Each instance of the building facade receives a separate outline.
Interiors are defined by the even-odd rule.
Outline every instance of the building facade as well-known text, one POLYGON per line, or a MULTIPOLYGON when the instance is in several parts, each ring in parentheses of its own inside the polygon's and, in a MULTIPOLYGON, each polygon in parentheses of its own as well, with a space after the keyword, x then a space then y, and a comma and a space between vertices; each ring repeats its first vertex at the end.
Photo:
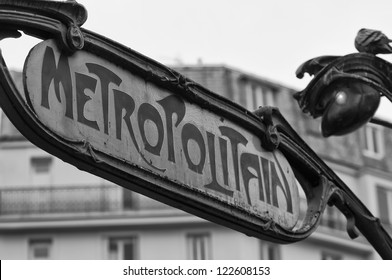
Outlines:
MULTIPOLYGON (((67 164, 31 144, 15 128, 3 113, 0 131, 0 259, 201 259, 233 260, 248 259, 379 259, 378 255, 363 237, 353 240, 348 237, 345 218, 334 208, 328 207, 316 232, 304 241, 288 245, 275 244, 260 240, 212 223, 110 183, 67 164)), ((252 111, 261 106, 275 106, 302 137, 356 194, 375 216, 379 217, 390 233, 392 221, 392 146, 392 132, 379 126, 369 125, 347 136, 323 138, 319 130, 319 121, 303 115, 292 97, 294 90, 272 81, 222 65, 212 66, 175 66, 177 71, 216 93, 234 101, 252 111)), ((14 72, 15 81, 22 92, 21 73, 14 72)))

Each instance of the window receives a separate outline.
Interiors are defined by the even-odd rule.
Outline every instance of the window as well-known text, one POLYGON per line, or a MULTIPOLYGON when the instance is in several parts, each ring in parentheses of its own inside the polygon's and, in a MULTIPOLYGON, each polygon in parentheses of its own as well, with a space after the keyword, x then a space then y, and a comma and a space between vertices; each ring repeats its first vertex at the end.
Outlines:
POLYGON ((123 188, 122 191, 122 197, 123 209, 126 210, 131 210, 135 208, 133 196, 135 196, 132 194, 134 194, 131 190, 123 188))
POLYGON ((108 258, 112 260, 136 260, 137 258, 137 238, 135 237, 111 237, 113 238, 109 238, 108 247, 108 258))
POLYGON ((46 239, 30 239, 29 242, 29 259, 38 259, 42 260, 46 259, 50 259, 51 257, 52 239, 48 238, 44 238, 46 239))
POLYGON ((275 106, 274 94, 273 90, 265 87, 263 87, 257 84, 249 82, 245 84, 246 107, 246 108, 251 111, 258 109, 261 106, 275 106))
POLYGON ((35 173, 46 173, 50 171, 51 161, 52 163, 52 158, 50 157, 32 157, 31 160, 31 164, 32 168, 35 173))
POLYGON ((366 156, 375 158, 380 159, 384 154, 384 144, 383 131, 382 127, 377 125, 371 124, 367 124, 365 127, 365 138, 364 136, 365 144, 364 150, 363 152, 366 156))
POLYGON ((279 245, 272 243, 264 241, 261 241, 260 244, 260 258, 264 260, 278 260, 281 258, 280 253, 280 249, 279 245))
POLYGON ((387 225, 392 225, 392 188, 391 190, 386 188, 381 187, 377 187, 377 193, 379 212, 379 217, 382 223, 386 224, 387 225))
POLYGON ((31 174, 32 184, 36 186, 40 186, 47 185, 51 183, 51 170, 52 162, 53 158, 48 156, 42 156, 38 157, 33 157, 30 159, 31 169, 31 174))
POLYGON ((324 260, 342 260, 342 255, 335 253, 326 252, 322 252, 321 255, 321 259, 324 260))
POLYGON ((203 233, 201 234, 189 234, 187 238, 188 248, 188 258, 192 260, 206 260, 211 259, 210 249, 211 247, 211 239, 209 234, 207 233, 203 233))

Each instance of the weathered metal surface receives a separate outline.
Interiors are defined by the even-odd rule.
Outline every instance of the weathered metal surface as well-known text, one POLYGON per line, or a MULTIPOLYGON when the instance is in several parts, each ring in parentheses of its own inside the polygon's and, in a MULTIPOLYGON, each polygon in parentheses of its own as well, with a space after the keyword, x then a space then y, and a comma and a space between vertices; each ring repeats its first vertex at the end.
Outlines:
POLYGON ((33 49, 27 60, 24 73, 28 104, 16 89, 3 61, 0 71, 1 91, 0 101, 6 113, 18 129, 33 143, 78 168, 110 180, 120 185, 192 213, 250 235, 280 243, 295 242, 308 236, 315 228, 320 219, 312 219, 302 227, 298 220, 298 190, 290 166, 277 146, 270 151, 264 150, 265 126, 262 120, 240 106, 211 92, 176 72, 136 52, 103 37, 81 28, 68 10, 66 17, 59 9, 54 13, 45 9, 45 2, 40 2, 32 8, 28 5, 2 6, 0 0, 0 22, 7 24, 7 32, 3 32, 3 36, 17 36, 16 31, 21 30, 37 37, 49 40, 33 49), (71 26, 79 29, 83 44, 82 51, 74 47, 67 38, 71 26), (44 52, 35 56, 37 50, 44 52))
MULTIPOLYGON (((284 156, 277 150, 270 152, 263 149, 259 137, 244 129, 234 122, 186 101, 179 96, 159 87, 104 59, 84 51, 75 52, 72 56, 67 56, 59 50, 54 40, 49 40, 39 44, 32 49, 25 63, 24 82, 28 100, 40 120, 47 128, 72 145, 89 147, 85 151, 99 162, 101 153, 121 162, 128 163, 127 169, 138 168, 151 172, 153 176, 162 176, 173 182, 175 187, 191 189, 201 200, 203 195, 242 210, 266 220, 271 220, 286 229, 291 229, 298 223, 299 209, 299 196, 294 174, 284 156)), ((117 164, 112 160, 115 169, 117 164)))

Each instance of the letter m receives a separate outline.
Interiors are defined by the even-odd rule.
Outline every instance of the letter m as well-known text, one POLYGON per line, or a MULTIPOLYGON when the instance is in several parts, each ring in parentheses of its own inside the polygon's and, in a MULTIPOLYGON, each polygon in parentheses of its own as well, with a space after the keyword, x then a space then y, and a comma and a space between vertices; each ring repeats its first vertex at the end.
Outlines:
POLYGON ((50 109, 49 104, 49 92, 50 86, 53 80, 54 85, 54 89, 57 99, 61 104, 60 83, 61 83, 63 90, 65 98, 65 116, 69 118, 73 119, 73 111, 72 88, 72 83, 70 69, 67 57, 63 54, 61 54, 57 65, 56 62, 54 52, 51 47, 47 46, 44 56, 43 60, 41 81, 42 89, 42 93, 41 106, 50 109))

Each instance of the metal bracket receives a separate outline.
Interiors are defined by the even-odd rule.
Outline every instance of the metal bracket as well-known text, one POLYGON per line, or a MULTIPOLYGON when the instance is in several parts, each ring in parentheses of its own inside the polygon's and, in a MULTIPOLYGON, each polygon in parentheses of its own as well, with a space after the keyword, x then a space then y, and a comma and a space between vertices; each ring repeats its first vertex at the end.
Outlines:
POLYGON ((335 186, 333 186, 333 192, 330 197, 328 204, 330 206, 336 206, 346 218, 347 220, 346 230, 351 239, 356 239, 359 235, 359 233, 355 226, 356 222, 355 216, 354 215, 348 203, 342 190, 339 189, 335 186))
POLYGON ((68 46, 72 47, 69 49, 71 50, 81 50, 84 46, 84 37, 82 32, 79 27, 75 24, 73 23, 72 22, 68 28, 66 37, 67 39, 68 46))
POLYGON ((15 1, 9 0, 0 0, 0 7, 2 11, 0 15, 1 20, 7 24, 9 31, 1 31, 0 39, 8 37, 16 38, 20 36, 18 30, 22 30, 34 36, 42 35, 46 37, 47 33, 51 33, 56 37, 60 37, 64 47, 71 52, 84 48, 84 35, 80 27, 87 19, 87 11, 84 6, 74 1, 50 1, 38 0, 34 1, 22 0, 15 1), (35 27, 41 27, 43 31, 36 31, 35 27), (58 36, 59 32, 62 35, 58 36))
POLYGON ((261 118, 266 126, 266 133, 261 137, 262 145, 265 149, 269 151, 273 151, 277 149, 278 148, 281 141, 279 133, 278 133, 276 125, 274 125, 272 118, 272 117, 274 110, 278 110, 277 108, 269 106, 261 106, 260 108, 253 112, 257 115, 257 116, 261 118))

